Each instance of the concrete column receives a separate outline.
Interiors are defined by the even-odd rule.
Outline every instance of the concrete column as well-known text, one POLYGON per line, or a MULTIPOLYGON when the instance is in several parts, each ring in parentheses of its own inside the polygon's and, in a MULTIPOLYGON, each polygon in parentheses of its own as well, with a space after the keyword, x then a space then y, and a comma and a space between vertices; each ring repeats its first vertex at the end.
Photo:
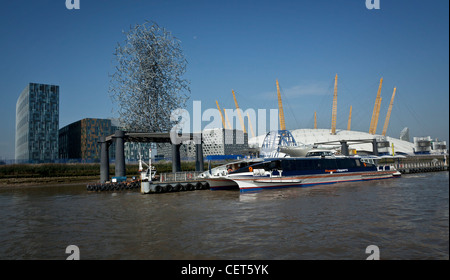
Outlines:
POLYGON ((204 172, 204 160, 203 156, 202 143, 194 145, 196 146, 196 171, 204 172))
POLYGON ((172 172, 180 172, 181 170, 180 150, 181 145, 182 144, 172 144, 172 172))
POLYGON ((104 182, 109 181, 109 143, 106 141, 105 136, 101 136, 99 142, 101 145, 101 153, 100 158, 101 156, 100 167, 100 182, 102 183, 106 183, 104 182))
POLYGON ((372 143, 373 149, 373 153, 376 157, 377 156, 379 155, 377 142, 376 138, 374 138, 372 143))
POLYGON ((349 154, 348 145, 346 141, 342 141, 340 142, 341 144, 341 154, 345 156, 349 156, 349 154))
POLYGON ((126 176, 125 162, 124 147, 124 142, 125 132, 120 130, 116 130, 114 135, 116 147, 115 169, 115 176, 117 177, 121 177, 126 176))

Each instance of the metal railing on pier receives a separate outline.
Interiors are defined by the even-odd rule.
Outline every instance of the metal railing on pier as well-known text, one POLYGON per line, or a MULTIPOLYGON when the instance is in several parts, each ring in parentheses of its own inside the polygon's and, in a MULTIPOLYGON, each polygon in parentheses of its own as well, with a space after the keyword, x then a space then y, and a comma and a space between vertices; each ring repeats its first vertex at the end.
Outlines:
POLYGON ((425 161, 413 161, 396 163, 394 166, 398 170, 402 173, 416 173, 427 172, 444 171, 448 171, 448 165, 446 162, 434 159, 435 160, 425 161))
POLYGON ((203 172, 200 171, 188 171, 184 172, 179 172, 165 173, 161 173, 160 176, 160 182, 172 182, 185 181, 196 180, 198 176, 203 172))

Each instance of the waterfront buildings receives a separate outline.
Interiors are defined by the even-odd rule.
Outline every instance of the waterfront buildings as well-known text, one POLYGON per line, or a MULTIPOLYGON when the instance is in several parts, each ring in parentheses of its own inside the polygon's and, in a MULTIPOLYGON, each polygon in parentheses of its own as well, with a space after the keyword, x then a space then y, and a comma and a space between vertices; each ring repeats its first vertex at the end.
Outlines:
POLYGON ((34 83, 29 83, 22 92, 19 97, 16 104, 16 126, 15 149, 15 161, 18 163, 29 163, 52 162, 58 159, 58 140, 59 118, 59 86, 55 85, 34 83))
POLYGON ((111 120, 107 119, 86 118, 70 124, 64 127, 59 130, 59 158, 62 160, 91 161, 98 160, 100 155, 100 147, 98 143, 100 136, 105 136, 110 135, 112 130, 111 120))
MULTIPOLYGON (((15 159, 16 163, 35 163, 60 161, 65 162, 71 161, 78 162, 95 162, 100 160, 100 147, 98 143, 100 136, 113 135, 116 129, 123 129, 116 120, 88 118, 75 122, 64 127, 59 130, 59 85, 29 83, 21 93, 16 104, 16 120, 15 159)), ((235 130, 216 128, 203 130, 203 156, 245 156, 251 148, 258 150, 262 145, 265 135, 248 139, 248 134, 240 130, 235 130)), ((382 141, 383 146, 378 148, 378 152, 382 154, 401 154, 408 155, 418 153, 448 153, 446 141, 432 141, 430 137, 415 139, 414 143, 409 142, 409 133, 406 127, 401 134, 402 140, 389 137, 383 137, 382 141)), ((295 129, 292 133, 297 142, 306 145, 314 145, 314 143, 333 142, 369 139, 380 136, 355 131, 337 130, 334 135, 323 129, 295 129)), ((140 154, 144 159, 149 159, 149 148, 153 148, 153 157, 157 154, 159 158, 171 158, 172 150, 170 143, 157 144, 145 143, 132 143, 127 142, 124 147, 125 159, 129 162, 137 162, 140 154)), ((180 149, 181 158, 196 158, 196 147, 194 141, 185 141, 180 149)), ((355 154, 371 154, 373 146, 369 143, 350 143, 348 149, 355 154)), ((109 148, 109 157, 113 162, 115 158, 115 147, 114 141, 109 148)))
MULTIPOLYGON (((98 142, 101 136, 108 136, 113 134, 118 129, 123 129, 116 120, 92 118, 86 118, 70 124, 64 127, 59 130, 59 157, 62 162, 98 162, 100 159, 100 146, 98 142)), ((133 143, 127 142, 124 146, 125 159, 129 162, 138 162, 140 152, 145 159, 148 159, 149 153, 150 143, 133 143)), ((109 158, 114 161, 115 158, 115 145, 114 140, 109 149, 109 158)))
MULTIPOLYGON (((248 134, 243 132, 242 130, 217 128, 212 129, 205 129, 202 133, 202 142, 203 156, 245 156, 248 152, 248 134)), ((190 140, 183 142, 180 148, 180 154, 181 158, 195 158, 196 152, 195 142, 190 140)), ((157 144, 157 153, 160 158, 171 158, 172 154, 172 148, 170 143, 157 144)))
MULTIPOLYGON (((351 153, 360 155, 373 154, 373 146, 371 142, 360 141, 376 138, 378 143, 378 152, 382 155, 413 155, 417 153, 422 154, 430 153, 435 154, 449 153, 445 141, 432 141, 431 137, 415 137, 414 143, 400 139, 381 135, 373 135, 365 132, 344 130, 336 130, 336 134, 331 134, 329 129, 296 129, 290 131, 299 146, 315 146, 325 148, 334 148, 340 151, 341 145, 341 141, 345 140, 349 142, 348 148, 351 153)), ((261 149, 266 135, 261 135, 249 139, 249 148, 261 149)))

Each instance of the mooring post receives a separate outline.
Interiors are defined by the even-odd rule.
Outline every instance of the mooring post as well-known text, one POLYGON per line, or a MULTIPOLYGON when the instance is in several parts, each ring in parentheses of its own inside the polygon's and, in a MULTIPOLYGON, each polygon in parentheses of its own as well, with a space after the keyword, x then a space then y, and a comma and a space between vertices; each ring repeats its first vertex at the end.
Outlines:
POLYGON ((115 176, 118 177, 122 177, 126 176, 125 162, 124 147, 124 142, 125 132, 120 130, 116 130, 114 135, 116 147, 115 169, 115 176))
POLYGON ((106 140, 105 136, 101 136, 99 142, 101 145, 101 152, 100 171, 100 182, 103 183, 109 181, 109 144, 106 140))
POLYGON ((173 173, 182 171, 181 170, 181 165, 180 154, 180 150, 181 144, 172 144, 172 171, 173 173))
POLYGON ((349 153, 347 141, 340 141, 341 145, 341 154, 345 156, 349 156, 349 153))
POLYGON ((376 138, 373 138, 372 147, 373 145, 373 154, 376 156, 380 155, 379 154, 378 150, 378 146, 376 138))
POLYGON ((196 171, 204 172, 204 162, 202 146, 202 136, 200 132, 199 135, 196 140, 198 140, 195 142, 196 150, 196 171))

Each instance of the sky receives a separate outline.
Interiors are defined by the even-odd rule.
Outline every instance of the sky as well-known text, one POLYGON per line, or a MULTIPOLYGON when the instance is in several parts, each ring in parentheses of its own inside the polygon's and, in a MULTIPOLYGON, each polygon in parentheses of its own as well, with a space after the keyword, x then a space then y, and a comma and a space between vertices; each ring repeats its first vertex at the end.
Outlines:
POLYGON ((393 90, 396 86, 396 93, 387 135, 398 138, 402 129, 408 126, 411 137, 429 136, 449 142, 449 0, 380 0, 380 9, 367 9, 365 0, 216 1, 134 0, 80 0, 80 9, 67 10, 65 0, 17 0, 2 2, 0 13, 0 78, 0 127, 2 134, 0 141, 0 159, 14 159, 15 107, 20 93, 31 82, 60 85, 60 128, 84 118, 115 118, 117 114, 109 93, 110 76, 114 71, 114 49, 126 39, 122 32, 137 24, 152 21, 172 32, 173 37, 178 38, 188 63, 184 78, 190 81, 190 96, 186 109, 192 113, 193 101, 201 101, 202 111, 216 108, 216 99, 222 108, 234 109, 233 90, 242 109, 271 109, 277 109, 276 80, 280 83, 287 129, 313 128, 315 111, 319 128, 330 128, 335 74, 338 74, 337 129, 346 129, 350 105, 352 106, 352 130, 368 132, 380 79, 383 78, 382 99, 377 134, 381 133, 393 90))

